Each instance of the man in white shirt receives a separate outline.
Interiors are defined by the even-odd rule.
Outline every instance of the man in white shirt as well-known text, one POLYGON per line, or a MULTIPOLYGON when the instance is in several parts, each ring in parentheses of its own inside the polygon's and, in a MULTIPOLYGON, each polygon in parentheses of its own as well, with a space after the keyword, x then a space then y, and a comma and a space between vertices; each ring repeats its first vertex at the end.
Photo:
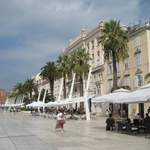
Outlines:
POLYGON ((133 119, 139 119, 140 122, 142 119, 139 113, 138 113, 136 114, 135 114, 133 119))

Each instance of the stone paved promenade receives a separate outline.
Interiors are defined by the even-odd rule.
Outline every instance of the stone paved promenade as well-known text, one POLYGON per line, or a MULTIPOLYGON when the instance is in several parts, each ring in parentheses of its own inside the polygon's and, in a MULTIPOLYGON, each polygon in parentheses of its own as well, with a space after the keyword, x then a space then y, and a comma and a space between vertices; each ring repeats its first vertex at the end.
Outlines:
POLYGON ((99 118, 95 120, 88 121, 84 120, 71 120, 66 123, 64 132, 59 131, 55 132, 53 131, 55 124, 56 120, 40 117, 31 116, 30 114, 22 112, 17 113, 14 115, 13 113, 5 112, 0 111, 0 150, 111 150, 150 150, 150 138, 145 138, 143 134, 138 136, 136 135, 131 135, 121 134, 114 131, 105 131, 105 118, 99 118))

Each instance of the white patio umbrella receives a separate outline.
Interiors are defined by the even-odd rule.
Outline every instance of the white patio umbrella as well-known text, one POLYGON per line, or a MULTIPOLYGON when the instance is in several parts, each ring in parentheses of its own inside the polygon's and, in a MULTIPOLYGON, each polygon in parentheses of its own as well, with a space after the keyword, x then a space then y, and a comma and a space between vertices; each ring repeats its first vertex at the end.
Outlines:
POLYGON ((129 96, 130 91, 122 88, 120 89, 116 89, 118 90, 112 91, 114 92, 106 95, 103 95, 92 99, 92 103, 100 103, 105 102, 110 103, 114 103, 117 101, 115 100, 119 98, 126 97, 128 94, 129 96))
POLYGON ((39 101, 35 103, 34 106, 37 107, 42 107, 46 104, 43 102, 39 101))
POLYGON ((116 100, 116 103, 137 103, 141 102, 141 103, 150 101, 150 84, 148 84, 143 86, 140 88, 140 89, 130 93, 131 94, 127 95, 126 96, 121 98, 122 97, 118 97, 116 100))
POLYGON ((48 107, 58 106, 58 101, 53 101, 55 102, 49 102, 44 105, 48 107))
POLYGON ((26 107, 33 107, 35 103, 36 103, 38 102, 34 101, 31 103, 26 105, 26 107))
POLYGON ((94 96, 96 95, 92 95, 88 97, 88 99, 96 97, 94 96))
MULTIPOLYGON (((83 96, 81 97, 71 98, 71 100, 68 99, 70 98, 67 98, 63 100, 52 102, 46 103, 45 106, 49 106, 47 107, 54 106, 60 106, 67 105, 80 102, 84 102, 84 97, 83 96)), ((92 95, 91 97, 93 97, 92 95)), ((90 98, 90 97, 89 96, 89 98, 90 98)))
POLYGON ((118 89, 112 92, 115 93, 121 92, 126 93, 130 93, 132 91, 125 89, 122 88, 118 89))
POLYGON ((16 104, 4 104, 5 107, 16 107, 21 106, 25 103, 20 103, 16 104))
POLYGON ((26 107, 40 107, 41 105, 41 107, 46 103, 44 103, 40 101, 38 102, 35 101, 31 103, 26 105, 26 107))
MULTIPOLYGON (((68 98, 64 100, 62 100, 57 104, 60 105, 66 105, 80 102, 84 102, 84 96, 80 96, 82 97, 71 98, 71 100, 68 99, 68 98)), ((88 99, 94 97, 94 95, 93 95, 89 97, 88 98, 88 99)))

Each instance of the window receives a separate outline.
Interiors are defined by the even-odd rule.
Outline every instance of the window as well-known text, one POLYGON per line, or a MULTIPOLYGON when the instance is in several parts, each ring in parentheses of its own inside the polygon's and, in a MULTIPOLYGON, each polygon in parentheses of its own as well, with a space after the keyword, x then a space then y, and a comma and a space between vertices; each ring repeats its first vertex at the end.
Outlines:
POLYGON ((77 88, 74 88, 74 92, 77 92, 77 88))
POLYGON ((87 46, 87 50, 90 51, 89 44, 88 42, 87 46))
POLYGON ((100 81, 104 80, 103 79, 103 75, 104 74, 100 73, 99 76, 100 81))
POLYGON ((135 47, 138 47, 140 44, 140 37, 136 37, 135 40, 135 47))
POLYGON ((136 53, 135 56, 136 66, 140 66, 141 64, 141 53, 136 53))
POLYGON ((94 48, 94 39, 92 42, 92 51, 94 48))
POLYGON ((141 74, 137 74, 135 77, 134 83, 135 87, 139 87, 143 85, 143 75, 141 74))
POLYGON ((108 64, 108 75, 113 73, 113 71, 112 64, 108 64))
POLYGON ((121 81, 119 77, 117 80, 117 86, 120 87, 121 87, 121 81))
POLYGON ((94 95, 98 94, 96 92, 96 88, 94 88, 94 95))
POLYGON ((120 70, 119 63, 117 62, 116 64, 117 70, 118 73, 120 70))
POLYGON ((108 80, 108 88, 109 92, 112 90, 113 84, 112 80, 108 80))
POLYGON ((124 61, 124 64, 125 70, 129 69, 129 64, 128 59, 127 57, 124 61))
POLYGON ((92 58, 94 62, 94 54, 92 54, 92 58))
POLYGON ((130 80, 129 76, 125 76, 124 79, 124 85, 126 86, 130 86, 130 80))
POLYGON ((99 44, 99 37, 96 38, 97 48, 99 44))
POLYGON ((99 60, 100 54, 99 50, 98 52, 97 50, 97 60, 99 60))

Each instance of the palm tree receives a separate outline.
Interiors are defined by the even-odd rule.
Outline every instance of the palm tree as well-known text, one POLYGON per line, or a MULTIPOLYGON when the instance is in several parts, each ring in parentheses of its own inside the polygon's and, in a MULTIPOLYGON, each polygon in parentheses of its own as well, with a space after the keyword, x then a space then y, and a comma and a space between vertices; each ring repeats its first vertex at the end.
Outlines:
POLYGON ((41 68, 42 72, 40 74, 41 77, 42 75, 43 79, 48 79, 49 81, 50 88, 51 94, 51 100, 54 101, 54 80, 56 79, 57 73, 57 68, 55 64, 55 62, 51 61, 53 62, 48 61, 50 62, 47 62, 45 66, 41 68))
POLYGON ((29 93, 29 98, 32 102, 33 91, 35 94, 37 91, 37 86, 34 82, 34 79, 27 79, 24 84, 24 88, 25 88, 27 93, 29 93))
POLYGON ((79 77, 80 87, 80 96, 83 96, 83 79, 86 79, 88 75, 90 65, 89 65, 88 61, 91 60, 90 55, 89 53, 86 53, 85 49, 84 49, 80 47, 81 48, 79 48, 75 51, 76 52, 72 54, 71 58, 74 58, 72 62, 72 64, 71 64, 73 69, 76 74, 77 77, 79 77))
POLYGON ((25 95, 25 89, 23 84, 21 83, 17 83, 14 87, 14 92, 13 92, 8 96, 11 98, 15 98, 15 104, 16 102, 18 97, 21 96, 25 95))
MULTIPOLYGON (((147 75, 146 73, 145 80, 150 79, 150 73, 148 73, 147 75)), ((150 80, 147 82, 150 83, 150 80)))
POLYGON ((67 75, 70 70, 69 69, 69 59, 68 55, 62 55, 60 56, 59 56, 57 61, 58 71, 58 75, 61 75, 58 77, 63 77, 63 96, 65 100, 66 97, 66 79, 67 75))
POLYGON ((25 89, 23 84, 22 83, 18 83, 14 86, 16 87, 14 87, 18 94, 25 94, 25 89))
POLYGON ((103 47, 104 53, 104 59, 107 61, 112 60, 113 70, 113 90, 117 89, 117 68, 116 64, 128 57, 128 48, 127 44, 129 40, 129 36, 127 32, 123 31, 120 25, 120 21, 110 20, 110 21, 105 23, 104 28, 101 30, 102 34, 99 38, 99 45, 100 43, 103 47))
MULTIPOLYGON (((46 103, 50 102, 50 94, 49 96, 48 91, 46 91, 45 102, 46 103)), ((45 89, 42 89, 41 91, 40 100, 44 100, 43 99, 45 93, 45 89)))

